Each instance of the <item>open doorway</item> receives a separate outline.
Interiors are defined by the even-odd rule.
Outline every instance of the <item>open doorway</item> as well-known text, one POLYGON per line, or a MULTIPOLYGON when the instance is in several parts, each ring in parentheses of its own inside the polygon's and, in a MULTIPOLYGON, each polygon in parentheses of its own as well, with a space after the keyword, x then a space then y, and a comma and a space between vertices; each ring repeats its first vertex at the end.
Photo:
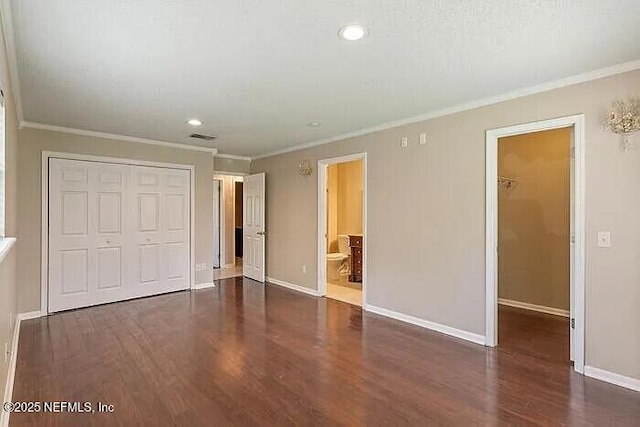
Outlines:
POLYGON ((352 156, 324 160, 319 162, 319 189, 320 193, 319 212, 319 258, 318 287, 321 294, 327 297, 358 306, 364 306, 364 286, 366 266, 365 261, 366 199, 366 157, 361 154, 352 156))
POLYGON ((487 132, 487 346, 498 345, 559 363, 574 364, 575 371, 582 372, 584 363, 584 241, 583 236, 584 218, 583 195, 584 189, 583 122, 582 115, 494 130, 487 132))
POLYGON ((501 346, 519 348, 539 357, 569 364, 570 360, 570 208, 571 204, 570 175, 571 128, 563 128, 499 138, 498 145, 498 330, 501 346))
POLYGON ((242 248, 243 240, 242 235, 243 195, 243 176, 222 174, 215 174, 214 180, 214 280, 242 276, 243 267, 242 260, 242 248))

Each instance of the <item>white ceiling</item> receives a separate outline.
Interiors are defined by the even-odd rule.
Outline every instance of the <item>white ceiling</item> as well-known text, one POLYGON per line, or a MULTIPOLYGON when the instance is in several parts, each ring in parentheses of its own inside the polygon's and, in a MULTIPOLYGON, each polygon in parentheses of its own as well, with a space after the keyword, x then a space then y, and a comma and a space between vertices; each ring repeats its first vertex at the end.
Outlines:
POLYGON ((212 144, 222 153, 253 156, 339 135, 479 99, 640 58, 640 0, 460 0, 272 0, 12 0, 12 9, 20 87, 25 121, 189 144, 192 128, 184 123, 187 118, 198 117, 205 123, 196 131, 219 136, 212 144), (371 34, 360 42, 347 42, 336 37, 340 26, 354 22, 366 24, 371 34), (322 121, 321 127, 309 128, 307 122, 322 121))

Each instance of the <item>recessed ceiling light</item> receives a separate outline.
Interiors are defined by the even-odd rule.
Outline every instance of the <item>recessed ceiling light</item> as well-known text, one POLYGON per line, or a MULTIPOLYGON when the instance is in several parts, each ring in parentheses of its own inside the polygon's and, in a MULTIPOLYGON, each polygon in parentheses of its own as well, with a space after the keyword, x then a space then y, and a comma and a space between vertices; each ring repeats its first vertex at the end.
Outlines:
POLYGON ((188 120, 187 123, 192 126, 198 126, 202 125, 202 121, 198 119, 194 118, 188 120))
POLYGON ((317 121, 312 121, 307 124, 308 127, 317 127, 321 126, 321 122, 317 121))
POLYGON ((339 31, 338 35, 343 39, 349 41, 356 41, 361 39, 367 35, 367 30, 364 26, 357 24, 350 24, 342 27, 339 31))

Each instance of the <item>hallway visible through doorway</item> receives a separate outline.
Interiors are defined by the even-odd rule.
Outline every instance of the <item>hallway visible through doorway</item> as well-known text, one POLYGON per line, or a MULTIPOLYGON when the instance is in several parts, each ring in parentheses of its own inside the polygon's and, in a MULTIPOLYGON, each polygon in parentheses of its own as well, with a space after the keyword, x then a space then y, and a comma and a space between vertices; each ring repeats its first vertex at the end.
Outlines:
POLYGON ((214 268, 213 279, 218 280, 224 278, 243 276, 243 264, 242 260, 243 248, 243 176, 220 174, 215 174, 214 179, 214 239, 218 239, 214 244, 214 268))

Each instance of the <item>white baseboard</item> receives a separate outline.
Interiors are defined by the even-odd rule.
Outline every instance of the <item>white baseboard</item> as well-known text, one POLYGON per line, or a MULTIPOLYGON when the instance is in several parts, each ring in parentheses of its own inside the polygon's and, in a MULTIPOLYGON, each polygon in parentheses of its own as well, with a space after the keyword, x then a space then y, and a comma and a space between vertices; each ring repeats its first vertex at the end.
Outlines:
POLYGON ((570 312, 566 310, 538 305, 517 301, 499 298, 498 300, 498 304, 533 311, 559 316, 566 317, 570 317, 570 312))
MULTIPOLYGON (((37 318, 41 317, 41 311, 34 311, 32 312, 19 313, 16 317, 13 333, 9 364, 7 378, 4 393, 3 402, 11 402, 12 398, 16 367, 18 350, 18 343, 19 339, 21 322, 25 320, 37 318)), ((9 423, 10 413, 0 409, 0 427, 8 427, 9 423)))
POLYGON ((317 290, 290 283, 269 277, 265 279, 270 283, 279 286, 294 290, 300 292, 317 297, 322 296, 317 290))
POLYGON ((371 305, 367 305, 363 308, 367 311, 391 318, 415 325, 438 332, 465 340, 485 346, 485 336, 458 329, 426 320, 409 315, 371 305))
POLYGON ((636 391, 640 391, 640 379, 629 377, 608 371, 590 366, 584 366, 584 375, 589 377, 603 381, 626 388, 636 391))
POLYGON ((19 313, 17 317, 22 321, 32 319, 43 317, 41 311, 32 311, 30 312, 19 313))
POLYGON ((194 290, 199 290, 203 289, 212 288, 216 286, 214 282, 206 282, 208 283, 204 283, 196 284, 193 289, 194 290))

